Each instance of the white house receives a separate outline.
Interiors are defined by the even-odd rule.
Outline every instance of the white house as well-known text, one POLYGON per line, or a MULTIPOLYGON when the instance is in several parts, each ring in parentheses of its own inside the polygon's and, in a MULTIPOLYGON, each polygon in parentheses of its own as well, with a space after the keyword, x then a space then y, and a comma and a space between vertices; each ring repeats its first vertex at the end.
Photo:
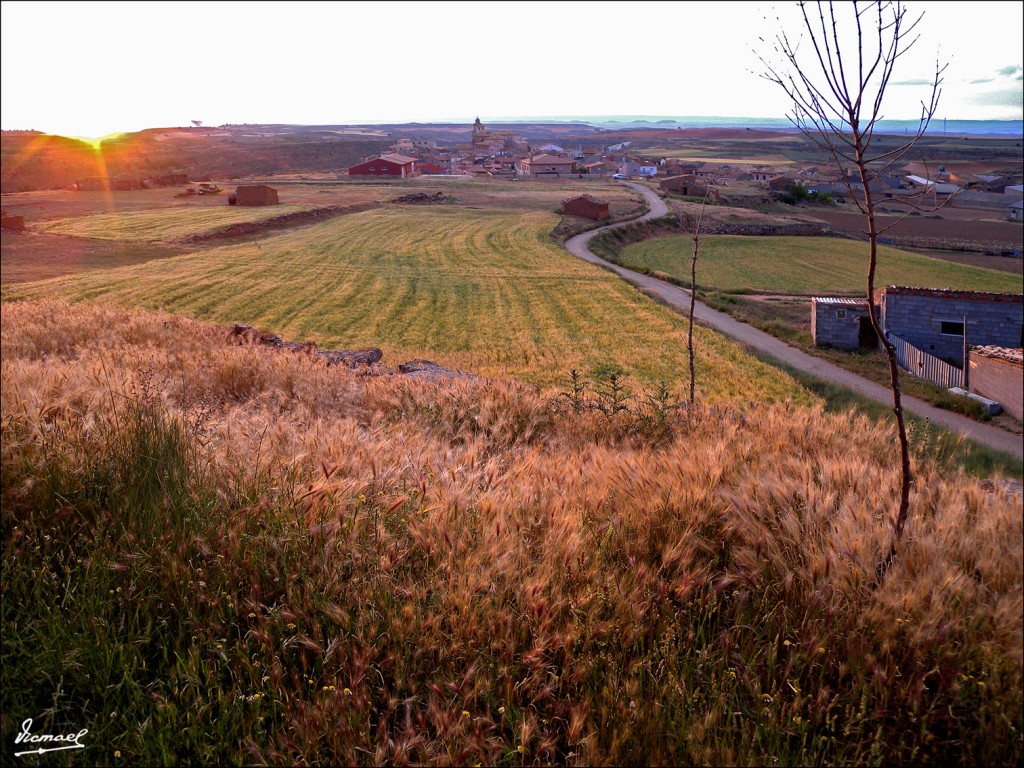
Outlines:
POLYGON ((621 164, 620 172, 627 177, 639 177, 652 178, 657 175, 657 165, 642 165, 629 161, 627 161, 621 164))

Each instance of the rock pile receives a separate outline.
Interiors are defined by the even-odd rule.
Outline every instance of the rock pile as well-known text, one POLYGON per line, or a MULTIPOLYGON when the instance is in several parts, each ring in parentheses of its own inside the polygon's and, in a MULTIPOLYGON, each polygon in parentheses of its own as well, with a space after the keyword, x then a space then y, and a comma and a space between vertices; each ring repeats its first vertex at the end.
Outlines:
POLYGON ((328 366, 339 365, 358 370, 366 375, 376 375, 380 376, 399 375, 420 380, 436 381, 446 379, 477 379, 477 374, 449 369, 427 360, 416 359, 399 365, 397 371, 378 364, 384 353, 378 348, 369 348, 358 350, 321 350, 315 342, 288 342, 271 332, 254 328, 238 322, 229 332, 228 337, 240 343, 248 343, 313 356, 328 366))
POLYGON ((417 204, 461 204, 462 201, 450 195, 444 195, 441 191, 432 195, 427 193, 415 193, 399 197, 392 200, 393 203, 417 204))

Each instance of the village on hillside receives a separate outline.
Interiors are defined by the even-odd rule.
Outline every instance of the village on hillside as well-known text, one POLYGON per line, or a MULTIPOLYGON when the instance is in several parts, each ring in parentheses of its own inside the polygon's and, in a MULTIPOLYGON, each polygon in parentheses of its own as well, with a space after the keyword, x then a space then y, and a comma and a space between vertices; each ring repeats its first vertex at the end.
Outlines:
MULTIPOLYGON (((791 195, 843 202, 864 189, 860 178, 843 179, 831 165, 808 165, 794 170, 790 165, 748 164, 726 164, 693 161, 647 154, 631 148, 632 142, 596 145, 592 138, 587 146, 565 147, 549 142, 533 148, 517 131, 488 129, 477 117, 469 143, 442 146, 434 139, 401 138, 385 153, 369 157, 339 174, 356 177, 410 178, 421 175, 450 175, 540 179, 551 178, 583 178, 644 179, 656 181, 665 192, 724 202, 735 185, 744 182, 779 196, 791 195)), ((1024 202, 1024 177, 1020 175, 979 174, 948 172, 945 166, 914 162, 868 181, 875 199, 895 200, 927 197, 930 201, 955 207, 997 212, 1008 220, 1021 221, 1024 202)))

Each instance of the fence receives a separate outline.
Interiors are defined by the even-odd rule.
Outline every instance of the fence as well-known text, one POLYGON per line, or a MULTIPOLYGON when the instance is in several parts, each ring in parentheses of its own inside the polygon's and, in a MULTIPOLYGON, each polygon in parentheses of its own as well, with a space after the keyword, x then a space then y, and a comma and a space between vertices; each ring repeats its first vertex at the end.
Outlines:
POLYGON ((926 379, 938 385, 948 388, 965 386, 963 371, 948 363, 919 349, 908 342, 887 332, 886 337, 895 347, 897 359, 901 367, 912 375, 926 379))

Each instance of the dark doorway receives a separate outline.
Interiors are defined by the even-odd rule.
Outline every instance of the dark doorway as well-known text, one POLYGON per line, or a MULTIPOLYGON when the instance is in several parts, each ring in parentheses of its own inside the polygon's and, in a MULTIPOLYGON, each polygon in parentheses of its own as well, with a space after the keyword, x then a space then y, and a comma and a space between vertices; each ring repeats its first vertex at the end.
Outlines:
POLYGON ((878 346, 878 337, 871 322, 870 318, 864 317, 859 318, 858 347, 861 349, 876 349, 878 346))

